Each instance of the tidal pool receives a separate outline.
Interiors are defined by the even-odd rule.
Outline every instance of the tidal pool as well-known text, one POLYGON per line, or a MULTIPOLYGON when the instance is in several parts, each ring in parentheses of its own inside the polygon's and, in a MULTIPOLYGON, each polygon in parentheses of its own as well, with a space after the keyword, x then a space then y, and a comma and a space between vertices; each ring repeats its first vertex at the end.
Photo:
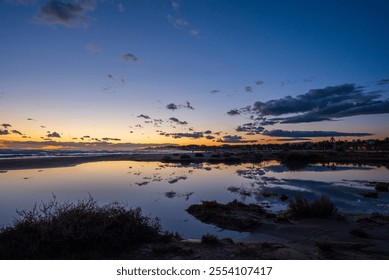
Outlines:
POLYGON ((179 233, 185 238, 199 238, 206 233, 215 234, 221 237, 241 238, 247 234, 224 230, 213 226, 201 223, 185 211, 190 205, 199 203, 203 200, 214 200, 225 203, 236 199, 246 203, 255 203, 263 205, 271 211, 286 210, 288 200, 281 200, 281 196, 292 198, 297 191, 310 200, 323 194, 328 196, 337 206, 339 210, 344 212, 367 213, 388 211, 389 193, 380 192, 378 199, 366 198, 360 194, 367 191, 374 191, 374 187, 366 182, 389 181, 389 171, 386 167, 343 165, 331 165, 314 164, 297 171, 293 171, 276 161, 268 161, 256 164, 239 164, 235 165, 217 164, 194 164, 184 165, 180 164, 149 162, 110 161, 81 164, 74 167, 0 171, 0 225, 9 225, 17 215, 15 210, 31 209, 42 201, 46 202, 55 196, 58 201, 75 201, 91 196, 103 204, 115 201, 126 203, 130 207, 141 207, 143 214, 159 218, 163 229, 179 233))

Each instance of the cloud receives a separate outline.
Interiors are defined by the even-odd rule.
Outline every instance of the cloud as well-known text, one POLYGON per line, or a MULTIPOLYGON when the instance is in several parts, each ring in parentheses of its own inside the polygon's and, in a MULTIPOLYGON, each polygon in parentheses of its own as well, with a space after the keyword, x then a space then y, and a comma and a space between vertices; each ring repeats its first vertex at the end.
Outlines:
POLYGON ((25 6, 34 5, 36 2, 36 0, 6 0, 6 2, 10 4, 17 5, 25 6))
POLYGON ((240 115, 240 111, 236 109, 233 109, 227 112, 227 114, 231 116, 240 115))
POLYGON ((171 4, 172 4, 173 9, 178 10, 180 6, 180 0, 172 0, 171 4))
POLYGON ((260 85, 264 84, 264 81, 260 80, 256 80, 255 83, 255 84, 259 86, 260 85))
POLYGON ((264 127, 257 125, 259 124, 253 123, 247 123, 237 127, 236 130, 238 132, 245 132, 253 134, 260 134, 264 131, 264 127))
POLYGON ((359 87, 354 84, 342 84, 344 85, 332 86, 320 89, 313 89, 304 94, 293 97, 290 96, 265 102, 257 101, 250 110, 251 113, 254 113, 262 117, 267 116, 279 116, 291 114, 291 116, 282 117, 270 119, 270 121, 277 121, 281 123, 303 123, 335 120, 340 118, 361 115, 389 113, 389 100, 380 100, 381 95, 377 92, 365 92, 364 87, 359 87))
POLYGON ((56 132, 49 133, 51 132, 49 131, 48 130, 46 137, 51 138, 61 138, 60 134, 56 132))
POLYGON ((134 55, 130 53, 127 53, 122 55, 122 59, 126 61, 137 62, 139 59, 134 55))
POLYGON ((304 78, 303 81, 304 83, 308 83, 312 82, 317 78, 313 77, 308 77, 310 78, 304 78))
POLYGON ((280 138, 275 140, 278 140, 276 141, 284 142, 299 141, 311 141, 311 139, 309 138, 280 138))
POLYGON ((104 141, 121 141, 121 139, 117 138, 112 138, 106 137, 101 139, 104 141))
POLYGON ((206 134, 212 134, 212 131, 211 130, 207 130, 202 133, 206 134))
POLYGON ((174 133, 166 134, 165 132, 165 135, 171 136, 171 137, 176 139, 183 138, 191 138, 196 139, 203 138, 203 133, 201 132, 195 132, 191 133, 174 133))
POLYGON ((195 107, 191 106, 190 102, 186 101, 186 105, 184 105, 184 109, 185 108, 189 109, 194 110, 194 108, 195 107))
POLYGON ((151 118, 147 115, 141 114, 142 115, 138 115, 137 118, 140 118, 149 119, 151 118))
POLYGON ((124 12, 125 10, 125 6, 121 3, 120 3, 117 5, 119 12, 124 12))
POLYGON ((194 110, 194 108, 195 107, 191 106, 190 102, 186 101, 186 104, 184 105, 180 105, 182 104, 178 105, 173 103, 168 104, 166 107, 167 109, 172 110, 176 110, 180 108, 194 110))
POLYGON ((254 143, 258 141, 256 140, 244 140, 242 136, 232 135, 226 135, 225 137, 224 135, 222 139, 218 139, 217 142, 226 143, 254 143))
POLYGON ((31 118, 27 118, 28 121, 37 121, 35 119, 31 118))
POLYGON ((220 90, 214 89, 216 90, 211 90, 210 93, 215 94, 220 92, 220 90))
POLYGON ((377 85, 384 85, 389 84, 389 79, 383 79, 379 81, 378 80, 377 85))
POLYGON ((16 130, 12 130, 10 131, 14 134, 23 135, 20 131, 16 130))
POLYGON ((71 3, 54 0, 40 7, 39 13, 35 18, 35 22, 39 24, 54 25, 63 25, 69 27, 88 26, 88 20, 86 16, 86 12, 94 9, 96 2, 93 0, 81 0, 71 3))
POLYGON ((182 18, 174 18, 173 16, 169 15, 168 14, 167 18, 170 24, 174 27, 178 29, 181 29, 186 26, 190 24, 184 19, 182 18))
POLYGON ((4 123, 0 126, 3 126, 6 130, 8 127, 12 127, 12 125, 5 123, 4 123))
POLYGON ((185 121, 181 121, 176 118, 172 117, 170 118, 169 119, 169 120, 175 123, 182 125, 186 125, 189 124, 185 121))
POLYGON ((308 137, 312 138, 317 137, 345 137, 350 136, 359 137, 370 136, 374 134, 366 133, 351 133, 347 132, 327 131, 290 131, 282 130, 276 129, 278 130, 273 130, 269 131, 267 130, 263 132, 263 135, 265 135, 273 137, 286 137, 301 138, 308 137))
POLYGON ((189 29, 189 34, 194 37, 200 37, 200 31, 196 29, 191 29, 190 31, 189 29))
POLYGON ((101 47, 97 44, 87 44, 85 47, 86 49, 92 53, 97 53, 101 51, 101 47))
POLYGON ((172 103, 169 104, 165 107, 170 110, 174 110, 173 111, 178 109, 178 106, 176 104, 172 103))
POLYGON ((0 135, 6 135, 10 134, 8 130, 7 129, 3 130, 0 129, 0 135))
POLYGON ((204 137, 207 138, 205 139, 211 140, 215 139, 215 137, 210 135, 208 135, 204 137))
POLYGON ((245 90, 247 93, 252 93, 253 91, 252 87, 251 86, 247 86, 246 85, 245 90))

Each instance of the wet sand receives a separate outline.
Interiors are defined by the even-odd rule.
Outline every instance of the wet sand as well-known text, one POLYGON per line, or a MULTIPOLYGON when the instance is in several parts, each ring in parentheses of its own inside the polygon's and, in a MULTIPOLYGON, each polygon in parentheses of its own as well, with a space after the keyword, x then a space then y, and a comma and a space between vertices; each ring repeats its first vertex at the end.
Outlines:
POLYGON ((249 236, 241 240, 221 239, 223 240, 213 239, 203 241, 197 240, 188 240, 173 242, 166 244, 149 244, 139 249, 138 253, 139 259, 264 259, 287 260, 350 260, 354 259, 365 260, 389 260, 389 216, 374 214, 370 215, 338 214, 331 218, 322 219, 314 218, 300 219, 286 218, 282 215, 276 214, 268 215, 263 213, 259 215, 256 209, 241 211, 237 209, 224 210, 220 208, 215 213, 208 212, 208 223, 225 225, 221 228, 238 230, 241 226, 241 231, 250 232, 249 236), (239 218, 245 221, 237 223, 239 218))

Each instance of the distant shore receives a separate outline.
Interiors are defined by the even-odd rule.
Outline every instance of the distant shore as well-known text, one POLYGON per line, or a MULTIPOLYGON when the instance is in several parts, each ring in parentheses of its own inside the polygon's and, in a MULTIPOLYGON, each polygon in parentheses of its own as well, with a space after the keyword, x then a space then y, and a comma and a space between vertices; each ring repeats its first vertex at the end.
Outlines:
POLYGON ((175 153, 173 150, 170 154, 166 153, 151 153, 103 155, 73 156, 46 157, 30 158, 13 158, 0 160, 0 170, 34 169, 45 168, 66 167, 91 162, 114 161, 133 161, 156 162, 195 163, 207 162, 212 163, 229 163, 227 164, 251 163, 272 160, 277 160, 293 168, 298 168, 311 163, 327 163, 350 164, 372 164, 389 166, 389 152, 346 152, 324 151, 303 151, 299 150, 283 151, 267 151, 245 152, 238 152, 220 151, 219 150, 203 152, 189 151, 186 153, 175 153))

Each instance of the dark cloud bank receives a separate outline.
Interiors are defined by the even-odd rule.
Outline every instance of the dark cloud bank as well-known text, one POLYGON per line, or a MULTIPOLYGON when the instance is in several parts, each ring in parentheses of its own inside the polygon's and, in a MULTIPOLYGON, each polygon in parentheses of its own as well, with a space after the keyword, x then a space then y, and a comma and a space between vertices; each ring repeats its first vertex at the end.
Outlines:
POLYGON ((80 0, 72 2, 69 2, 53 0, 41 6, 39 10, 38 14, 35 18, 35 22, 40 24, 53 25, 59 24, 60 25, 64 25, 68 27, 87 26, 88 24, 88 19, 86 13, 94 9, 97 1, 91 0, 80 0))
POLYGON ((304 94, 295 97, 287 96, 283 98, 270 100, 265 102, 257 101, 250 108, 235 109, 228 111, 227 114, 232 116, 247 112, 261 117, 272 116, 270 120, 274 123, 306 123, 324 121, 331 121, 346 117, 361 115, 382 114, 389 113, 389 99, 382 100, 382 95, 379 91, 367 92, 365 88, 354 84, 343 84, 336 86, 331 86, 320 89, 313 89, 304 94), (292 116, 281 117, 288 114, 292 116))

